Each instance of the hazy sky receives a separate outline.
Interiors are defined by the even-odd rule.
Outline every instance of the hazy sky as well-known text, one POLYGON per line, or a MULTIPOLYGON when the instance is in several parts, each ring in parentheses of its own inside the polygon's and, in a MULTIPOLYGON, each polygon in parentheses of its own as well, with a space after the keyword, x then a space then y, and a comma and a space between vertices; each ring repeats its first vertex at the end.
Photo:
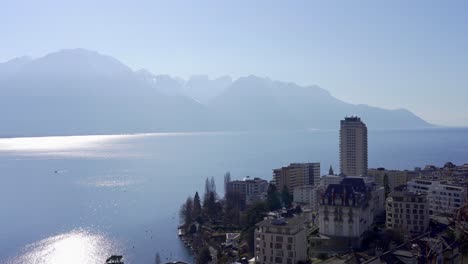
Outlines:
POLYGON ((0 0, 0 62, 22 55, 37 57, 64 48, 86 48, 116 57, 134 69, 145 68, 157 74, 162 73, 184 77, 196 74, 207 74, 212 77, 227 75, 235 77, 252 74, 303 84, 317 84, 331 92, 335 96, 348 102, 367 104, 388 108, 407 108, 430 122, 447 125, 468 126, 468 1, 247 1, 120 1, 114 0, 46 1, 0 0))

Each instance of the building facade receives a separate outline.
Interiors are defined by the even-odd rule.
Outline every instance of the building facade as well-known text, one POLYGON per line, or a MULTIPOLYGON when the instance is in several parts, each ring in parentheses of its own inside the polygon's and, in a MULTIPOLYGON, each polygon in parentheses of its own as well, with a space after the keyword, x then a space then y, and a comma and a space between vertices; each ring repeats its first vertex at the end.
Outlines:
POLYGON ((340 133, 340 168, 341 174, 348 176, 362 176, 367 174, 368 164, 368 152, 367 127, 361 120, 359 117, 347 117, 343 120, 341 120, 340 133))
POLYGON ((275 184, 277 189, 281 192, 285 185, 292 194, 294 190, 297 186, 298 187, 309 185, 315 186, 320 184, 320 163, 293 163, 288 166, 273 170, 273 180, 275 184))
POLYGON ((358 239, 364 231, 368 230, 373 222, 374 214, 374 203, 372 199, 371 189, 366 184, 363 179, 358 177, 348 178, 345 177, 340 184, 330 184, 322 195, 319 207, 319 230, 320 234, 331 237, 356 238, 358 239))
POLYGON ((248 203, 260 200, 264 198, 266 194, 268 187, 268 181, 258 178, 254 178, 252 179, 248 176, 242 180, 238 180, 230 181, 226 183, 226 192, 232 191, 236 191, 240 193, 245 197, 245 201, 248 203))
POLYGON ((301 261, 305 261, 308 259, 307 252, 307 243, 305 221, 304 217, 292 217, 294 218, 266 219, 256 224, 255 235, 255 259, 257 264, 295 264, 301 261))
POLYGON ((392 190, 397 187, 402 185, 406 185, 408 181, 409 181, 415 178, 419 175, 416 171, 412 171, 404 170, 405 171, 397 170, 387 170, 384 168, 379 168, 375 169, 368 169, 368 176, 373 177, 376 184, 380 186, 384 186, 385 176, 387 174, 388 186, 390 190, 392 190))
POLYGON ((293 199, 295 203, 300 204, 311 210, 315 213, 318 209, 318 196, 319 186, 305 185, 307 186, 303 186, 297 187, 295 188, 293 194, 293 199))
POLYGON ((320 184, 323 190, 327 190, 325 189, 331 184, 337 184, 341 183, 341 182, 344 178, 343 176, 333 175, 325 175, 320 178, 321 182, 321 184, 320 184))
POLYGON ((418 235, 424 233, 428 227, 429 223, 429 205, 426 193, 408 191, 405 185, 394 188, 395 189, 390 194, 386 202, 386 228, 400 231, 404 234, 418 235))
POLYGON ((408 182, 408 190, 413 192, 426 193, 429 205, 429 215, 448 215, 453 216, 458 209, 465 204, 466 200, 466 187, 450 183, 446 180, 438 179, 431 179, 417 178, 408 182))

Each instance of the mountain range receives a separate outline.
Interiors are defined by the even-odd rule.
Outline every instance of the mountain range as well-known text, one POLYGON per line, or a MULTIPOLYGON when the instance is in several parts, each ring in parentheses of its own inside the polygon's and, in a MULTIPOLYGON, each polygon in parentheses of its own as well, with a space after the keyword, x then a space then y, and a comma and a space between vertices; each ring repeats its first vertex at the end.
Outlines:
POLYGON ((337 129, 343 116, 356 115, 361 117, 370 129, 424 128, 433 126, 406 109, 390 110, 364 105, 356 105, 344 102, 334 97, 327 91, 317 86, 300 86, 294 83, 277 81, 252 75, 234 80, 228 76, 212 79, 202 75, 192 77, 186 80, 165 75, 157 75, 145 70, 135 71, 114 58, 84 49, 68 49, 49 54, 40 58, 21 57, 0 64, 0 112, 1 136, 100 134, 183 131, 261 130, 268 129, 282 130, 315 128, 320 129, 337 129))

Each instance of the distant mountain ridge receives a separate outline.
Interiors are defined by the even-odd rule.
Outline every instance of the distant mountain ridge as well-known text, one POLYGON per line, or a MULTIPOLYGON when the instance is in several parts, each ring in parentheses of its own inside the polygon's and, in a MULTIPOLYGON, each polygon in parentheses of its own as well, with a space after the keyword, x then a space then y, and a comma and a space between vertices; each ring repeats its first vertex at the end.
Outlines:
POLYGON ((317 86, 302 87, 293 83, 280 82, 254 76, 244 77, 234 80, 227 76, 214 79, 201 75, 185 80, 165 75, 157 75, 145 70, 134 71, 116 59, 92 51, 81 49, 71 49, 52 53, 37 59, 23 57, 0 64, 0 110, 1 136, 96 134, 177 131, 200 131, 325 128, 338 128, 339 122, 344 116, 355 114, 361 116, 370 128, 419 128, 433 126, 406 110, 389 110, 363 105, 354 105, 338 100, 325 90, 317 86))

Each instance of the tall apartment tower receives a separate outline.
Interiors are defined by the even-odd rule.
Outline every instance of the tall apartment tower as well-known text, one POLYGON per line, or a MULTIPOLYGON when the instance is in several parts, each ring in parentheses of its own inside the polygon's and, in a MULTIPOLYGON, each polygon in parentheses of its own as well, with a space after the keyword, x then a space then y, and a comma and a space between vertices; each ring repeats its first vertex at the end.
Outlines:
POLYGON ((347 117, 343 120, 341 120, 340 135, 340 167, 341 173, 347 176, 361 176, 367 174, 368 164, 368 148, 367 127, 361 120, 359 117, 347 117))

